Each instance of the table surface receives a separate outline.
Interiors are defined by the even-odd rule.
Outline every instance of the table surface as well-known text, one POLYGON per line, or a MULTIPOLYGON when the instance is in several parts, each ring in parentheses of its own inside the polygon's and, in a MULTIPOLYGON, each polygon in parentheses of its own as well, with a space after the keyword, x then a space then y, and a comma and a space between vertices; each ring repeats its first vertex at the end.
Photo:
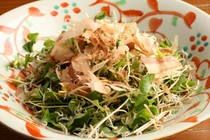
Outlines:
MULTIPOLYGON (((195 127, 192 128, 185 131, 169 137, 168 138, 164 138, 164 140, 180 140, 184 139, 191 140, 209 140, 210 138, 210 119, 207 120, 200 124, 195 127)), ((27 3, 35 1, 36 0, 0 0, 0 15, 12 9, 27 3)), ((0 124, 0 140, 10 139, 21 140, 29 140, 32 138, 28 138, 19 134, 0 124)), ((210 0, 183 0, 201 9, 209 14, 210 14, 210 0)))

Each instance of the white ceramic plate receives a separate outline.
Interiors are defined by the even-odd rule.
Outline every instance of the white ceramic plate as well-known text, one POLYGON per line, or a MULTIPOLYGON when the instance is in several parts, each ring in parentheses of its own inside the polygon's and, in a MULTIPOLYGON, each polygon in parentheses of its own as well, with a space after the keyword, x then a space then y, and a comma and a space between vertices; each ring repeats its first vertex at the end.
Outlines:
MULTIPOLYGON (((180 39, 180 44, 187 53, 189 53, 189 59, 196 63, 197 71, 196 78, 200 80, 205 89, 202 93, 194 97, 192 103, 185 106, 180 112, 173 124, 165 126, 160 130, 149 134, 139 135, 121 139, 131 140, 144 139, 156 139, 168 136, 179 132, 189 128, 209 118, 210 103, 210 54, 209 56, 210 48, 209 44, 210 36, 210 19, 209 15, 194 7, 186 3, 179 0, 158 0, 157 2, 154 0, 134 0, 130 1, 126 0, 112 0, 110 1, 100 0, 44 0, 28 4, 13 10, 5 14, 0 17, 0 67, 1 65, 0 73, 1 77, 13 77, 19 74, 17 71, 7 70, 8 63, 16 56, 18 52, 22 52, 22 46, 24 42, 24 39, 29 32, 39 32, 41 36, 57 36, 63 30, 67 30, 69 21, 72 20, 80 20, 85 18, 86 14, 93 17, 102 10, 109 12, 113 10, 117 13, 117 18, 121 16, 127 18, 127 20, 133 20, 137 21, 141 31, 150 31, 157 34, 157 35, 166 36, 171 39, 176 35, 178 35, 180 39)), ((52 139, 73 140, 81 139, 75 136, 65 135, 62 132, 53 130, 31 119, 30 111, 26 109, 22 103, 16 97, 18 93, 15 86, 1 79, 0 84, 0 121, 4 124, 18 132, 35 138, 45 139, 54 140, 52 139)))

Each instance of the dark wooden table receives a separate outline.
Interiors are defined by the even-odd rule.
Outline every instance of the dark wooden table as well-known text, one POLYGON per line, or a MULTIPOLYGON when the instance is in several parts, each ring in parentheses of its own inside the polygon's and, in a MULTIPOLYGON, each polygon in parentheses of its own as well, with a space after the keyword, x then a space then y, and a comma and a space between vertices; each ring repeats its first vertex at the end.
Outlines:
MULTIPOLYGON (((209 119, 198 125, 197 126, 185 131, 169 137, 164 139, 165 140, 210 140, 210 119, 209 119)), ((0 140, 7 140, 5 139, 12 140, 30 140, 32 139, 21 135, 6 127, 1 124, 0 125, 0 140)), ((36 0, 0 0, 0 15, 12 9, 22 5, 36 0)), ((191 4, 196 6, 209 14, 210 14, 210 0, 183 0, 191 4)))

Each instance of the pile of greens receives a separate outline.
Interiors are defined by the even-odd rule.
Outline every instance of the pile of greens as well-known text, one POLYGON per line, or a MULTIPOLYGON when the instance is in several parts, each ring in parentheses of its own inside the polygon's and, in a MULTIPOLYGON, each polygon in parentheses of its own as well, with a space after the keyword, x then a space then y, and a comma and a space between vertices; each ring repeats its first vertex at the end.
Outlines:
MULTIPOLYGON (((183 102, 199 91, 197 84, 189 73, 190 68, 187 61, 181 61, 186 65, 183 69, 182 73, 163 79, 163 84, 154 83, 155 75, 153 74, 148 74, 145 67, 139 71, 138 69, 143 65, 139 60, 138 55, 135 56, 127 55, 127 58, 122 58, 110 68, 107 64, 101 69, 95 72, 94 74, 100 77, 104 77, 111 81, 124 81, 133 88, 120 91, 113 90, 110 94, 102 94, 97 91, 93 91, 77 88, 73 91, 68 91, 66 84, 61 82, 57 73, 56 69, 62 70, 66 69, 70 64, 67 62, 59 62, 50 57, 50 53, 55 43, 55 41, 49 39, 44 42, 44 46, 41 51, 33 51, 33 45, 37 43, 38 33, 32 33, 28 35, 29 41, 23 47, 27 53, 25 57, 17 56, 11 64, 12 68, 20 69, 26 76, 23 80, 19 76, 13 81, 20 88, 24 88, 25 99, 23 102, 33 111, 35 119, 37 118, 48 126, 65 132, 83 137, 105 138, 124 137, 135 134, 141 134, 141 133, 158 129, 163 125, 162 118, 172 113, 175 107, 181 107, 183 102), (119 71, 123 69, 129 69, 130 73, 130 78, 116 76, 114 71, 119 71), (163 86, 167 86, 170 92, 165 91, 163 86)), ((160 42, 160 47, 169 47, 172 45, 166 40, 160 42)), ((181 55, 176 52, 176 57, 180 57, 182 59, 181 55)), ((120 44, 118 39, 118 44, 116 41, 116 46, 120 44)))

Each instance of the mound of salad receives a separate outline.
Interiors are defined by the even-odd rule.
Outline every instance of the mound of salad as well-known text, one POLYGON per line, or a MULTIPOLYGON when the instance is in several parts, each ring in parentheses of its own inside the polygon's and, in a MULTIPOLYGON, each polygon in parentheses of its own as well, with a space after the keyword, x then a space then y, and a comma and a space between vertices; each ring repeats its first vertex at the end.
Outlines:
POLYGON ((132 135, 141 134, 160 129, 164 123, 164 119, 169 117, 179 110, 188 99, 199 92, 200 88, 198 82, 194 77, 195 73, 195 67, 187 58, 187 54, 178 49, 178 36, 171 42, 166 39, 158 38, 145 32, 140 32, 135 22, 121 23, 116 23, 109 20, 94 20, 87 18, 73 26, 68 31, 64 31, 58 36, 56 40, 48 39, 44 42, 44 47, 39 51, 35 51, 33 48, 39 38, 37 33, 30 33, 28 36, 28 41, 23 47, 27 53, 24 57, 19 56, 11 63, 11 67, 19 69, 24 73, 25 78, 21 79, 18 77, 14 80, 18 87, 24 89, 24 100, 21 101, 33 112, 35 118, 48 126, 62 131, 67 134, 83 137, 96 138, 103 138, 124 137, 132 135))

